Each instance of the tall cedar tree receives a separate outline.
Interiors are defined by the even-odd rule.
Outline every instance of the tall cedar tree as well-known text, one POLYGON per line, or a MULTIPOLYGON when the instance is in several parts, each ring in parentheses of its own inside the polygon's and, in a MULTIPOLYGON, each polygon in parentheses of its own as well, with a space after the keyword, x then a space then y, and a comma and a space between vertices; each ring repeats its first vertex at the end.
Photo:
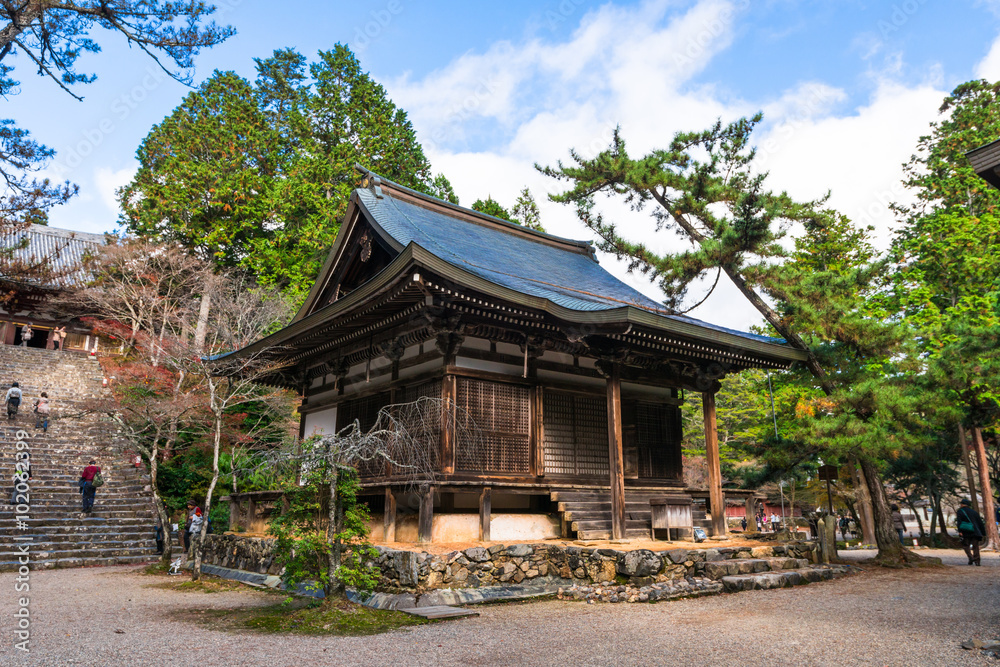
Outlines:
POLYGON ((313 64, 292 49, 277 50, 270 58, 256 60, 258 77, 253 85, 231 73, 219 73, 186 99, 174 113, 151 131, 138 151, 140 168, 134 180, 120 192, 124 223, 131 232, 177 241, 215 262, 218 267, 241 267, 262 285, 275 286, 300 299, 307 293, 336 235, 351 192, 360 183, 356 163, 405 186, 453 199, 450 183, 442 176, 434 177, 406 113, 391 102, 382 86, 369 77, 348 47, 339 44, 329 51, 321 51, 313 64))
MULTIPOLYGON (((982 446, 982 429, 996 423, 987 398, 981 398, 984 389, 982 368, 990 366, 977 350, 982 350, 976 336, 990 336, 990 313, 1000 287, 1000 192, 977 176, 965 153, 1000 137, 1000 84, 977 79, 958 86, 940 105, 941 120, 931 124, 929 134, 920 138, 916 152, 904 166, 905 184, 916 198, 915 204, 892 207, 903 224, 893 241, 892 256, 898 266, 895 291, 891 303, 911 324, 922 352, 933 360, 930 380, 941 385, 961 415, 955 419, 971 429, 979 466, 985 513, 990 514, 993 503, 986 453, 982 446), (967 353, 955 356, 956 344, 967 353)), ((1000 537, 993 522, 987 521, 989 543, 1000 548, 1000 537)), ((952 423, 952 433, 960 436, 959 427, 952 423)))
MULTIPOLYGON (((572 166, 560 162, 557 168, 537 166, 542 173, 569 183, 570 189, 550 199, 575 206, 579 219, 601 237, 600 248, 628 261, 630 270, 638 270, 658 282, 666 296, 667 312, 676 312, 691 282, 716 270, 725 274, 783 338, 808 354, 806 366, 827 396, 838 390, 821 360, 820 353, 799 334, 803 329, 766 302, 760 292, 771 292, 775 263, 788 255, 780 242, 791 223, 826 225, 833 214, 822 210, 823 201, 797 202, 786 193, 775 193, 765 188, 766 173, 754 173, 752 166, 755 155, 749 136, 763 117, 759 114, 724 126, 720 121, 704 132, 678 133, 667 150, 656 150, 638 159, 631 158, 618 129, 609 148, 590 160, 571 150, 572 166), (597 193, 622 197, 636 212, 651 204, 656 229, 673 229, 692 244, 690 251, 658 254, 644 244, 621 237, 614 222, 607 222, 597 210, 597 193)), ((875 499, 879 553, 887 559, 900 558, 899 540, 891 541, 891 517, 874 462, 863 457, 862 463, 875 499)), ((798 308, 808 311, 807 299, 798 308)))
MULTIPOLYGON (((71 96, 82 99, 71 86, 93 82, 96 75, 77 70, 77 60, 83 53, 98 53, 102 47, 92 35, 98 27, 124 37, 129 44, 137 46, 154 60, 167 74, 180 81, 189 82, 194 59, 201 49, 216 45, 236 32, 230 27, 218 26, 207 18, 215 11, 215 5, 198 0, 165 1, 85 0, 66 2, 59 0, 20 0, 0 2, 0 16, 5 22, 0 29, 0 95, 7 97, 18 92, 19 82, 13 77, 15 57, 19 55, 39 74, 48 77, 71 96), (160 60, 164 55, 176 69, 160 60)), ((57 184, 47 179, 36 179, 30 175, 42 169, 53 156, 54 151, 32 139, 29 132, 17 126, 14 120, 0 118, 0 177, 6 186, 6 193, 0 197, 0 225, 20 225, 44 220, 48 210, 76 195, 77 187, 69 183, 57 184)))

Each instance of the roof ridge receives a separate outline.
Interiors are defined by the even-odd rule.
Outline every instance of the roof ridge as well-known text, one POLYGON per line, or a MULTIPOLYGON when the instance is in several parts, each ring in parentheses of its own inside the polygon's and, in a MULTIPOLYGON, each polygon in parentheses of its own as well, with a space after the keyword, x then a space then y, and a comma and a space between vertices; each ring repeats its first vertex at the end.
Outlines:
MULTIPOLYGON (((386 178, 356 163, 354 168, 366 176, 361 189, 366 189, 379 199, 385 197, 381 189, 386 187, 425 203, 428 208, 446 209, 452 212, 458 212, 476 219, 469 221, 475 224, 489 223, 486 225, 502 232, 525 236, 534 240, 562 246, 568 250, 588 255, 598 263, 595 249, 591 241, 571 239, 543 232, 453 203, 400 184, 386 178)), ((417 202, 410 202, 416 205, 421 205, 417 202)))

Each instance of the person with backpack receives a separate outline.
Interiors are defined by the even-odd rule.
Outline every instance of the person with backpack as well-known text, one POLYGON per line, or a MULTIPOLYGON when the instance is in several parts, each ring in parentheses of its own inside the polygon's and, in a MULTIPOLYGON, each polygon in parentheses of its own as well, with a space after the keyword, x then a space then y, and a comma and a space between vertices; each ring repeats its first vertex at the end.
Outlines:
POLYGON ((97 466, 95 460, 90 460, 89 465, 84 468, 81 474, 79 482, 82 496, 82 512, 89 514, 92 510, 94 504, 96 493, 96 489, 103 485, 104 481, 101 472, 101 468, 97 466))
POLYGON ((50 409, 49 400, 46 392, 41 392, 39 399, 34 404, 33 412, 36 413, 36 419, 35 428, 42 428, 44 434, 46 433, 49 422, 50 409))
POLYGON ((987 533, 984 521, 980 514, 971 508, 971 501, 967 499, 962 499, 956 515, 956 522, 963 548, 969 560, 968 565, 981 566, 980 549, 980 543, 987 533))
POLYGON ((34 334, 32 327, 31 322, 29 322, 22 327, 21 336, 21 341, 20 346, 27 347, 34 334))
POLYGON ((185 526, 185 537, 184 544, 185 552, 191 554, 191 547, 193 542, 192 535, 199 536, 201 531, 203 520, 203 514, 201 509, 193 499, 188 501, 187 506, 187 516, 185 526))
POLYGON ((7 391, 5 397, 5 402, 7 409, 8 419, 14 419, 17 413, 17 410, 22 398, 22 391, 19 386, 19 383, 15 381, 7 391))

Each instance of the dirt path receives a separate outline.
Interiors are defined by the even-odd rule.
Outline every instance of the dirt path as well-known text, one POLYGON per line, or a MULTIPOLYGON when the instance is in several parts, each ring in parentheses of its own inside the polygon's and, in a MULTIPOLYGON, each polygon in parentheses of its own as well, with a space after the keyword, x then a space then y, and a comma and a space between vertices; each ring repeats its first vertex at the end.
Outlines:
MULTIPOLYGON (((13 574, 0 575, 0 665, 168 665, 172 667, 221 665, 304 666, 313 665, 742 665, 994 665, 997 661, 958 648, 958 643, 973 636, 1000 638, 1000 557, 990 553, 981 568, 958 566, 922 571, 873 571, 838 581, 773 591, 760 591, 661 604, 599 605, 554 601, 483 607, 481 617, 414 628, 373 637, 323 638, 224 633, 170 617, 181 608, 206 608, 274 603, 275 597, 254 592, 186 593, 147 587, 153 578, 132 574, 129 568, 73 569, 31 574, 32 654, 25 656, 12 648, 17 597, 13 574)), ((932 552, 958 564, 965 561, 959 552, 932 552)), ((869 555, 853 551, 848 557, 869 555)))

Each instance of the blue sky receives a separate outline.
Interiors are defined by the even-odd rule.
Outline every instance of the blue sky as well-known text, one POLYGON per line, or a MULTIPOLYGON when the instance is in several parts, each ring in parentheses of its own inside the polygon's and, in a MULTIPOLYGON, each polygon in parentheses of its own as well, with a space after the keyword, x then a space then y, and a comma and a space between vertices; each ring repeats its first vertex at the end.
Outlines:
MULTIPOLYGON (((377 0, 372 2, 221 0, 218 20, 233 25, 240 34, 197 59, 196 83, 218 67, 253 78, 253 59, 290 45, 309 56, 338 42, 348 43, 398 104, 408 110, 435 169, 450 176, 464 204, 488 194, 508 204, 526 184, 541 201, 553 186, 532 169, 534 162, 553 163, 574 146, 586 153, 604 148, 613 127, 620 124, 634 154, 666 144, 675 131, 705 128, 717 118, 731 119, 763 109, 766 119, 757 136, 763 168, 771 171, 773 186, 805 199, 833 190, 832 203, 856 220, 876 225, 879 243, 887 244, 894 223, 886 204, 909 196, 899 185, 900 169, 948 91, 972 77, 1000 79, 1000 3, 996 0, 907 0, 898 2, 749 0, 658 1, 601 3, 582 0, 488 3, 377 0)), ((135 168, 134 151, 151 127, 169 113, 190 89, 161 75, 149 59, 114 36, 98 35, 105 51, 81 60, 81 67, 98 73, 98 82, 77 89, 86 99, 79 103, 17 61, 22 93, 7 99, 8 114, 60 153, 46 173, 80 184, 81 196, 51 215, 51 225, 87 231, 114 230, 118 219, 114 190, 128 181, 135 168)), ((759 318, 726 286, 692 315, 724 325, 745 327, 759 318)), ((653 234, 648 220, 608 203, 607 210, 624 228, 663 249, 674 247, 675 238, 653 234)), ((564 207, 543 204, 543 223, 553 233, 578 238, 593 237, 564 207)), ((607 267, 655 298, 656 288, 626 272, 610 258, 601 259, 607 267)))

